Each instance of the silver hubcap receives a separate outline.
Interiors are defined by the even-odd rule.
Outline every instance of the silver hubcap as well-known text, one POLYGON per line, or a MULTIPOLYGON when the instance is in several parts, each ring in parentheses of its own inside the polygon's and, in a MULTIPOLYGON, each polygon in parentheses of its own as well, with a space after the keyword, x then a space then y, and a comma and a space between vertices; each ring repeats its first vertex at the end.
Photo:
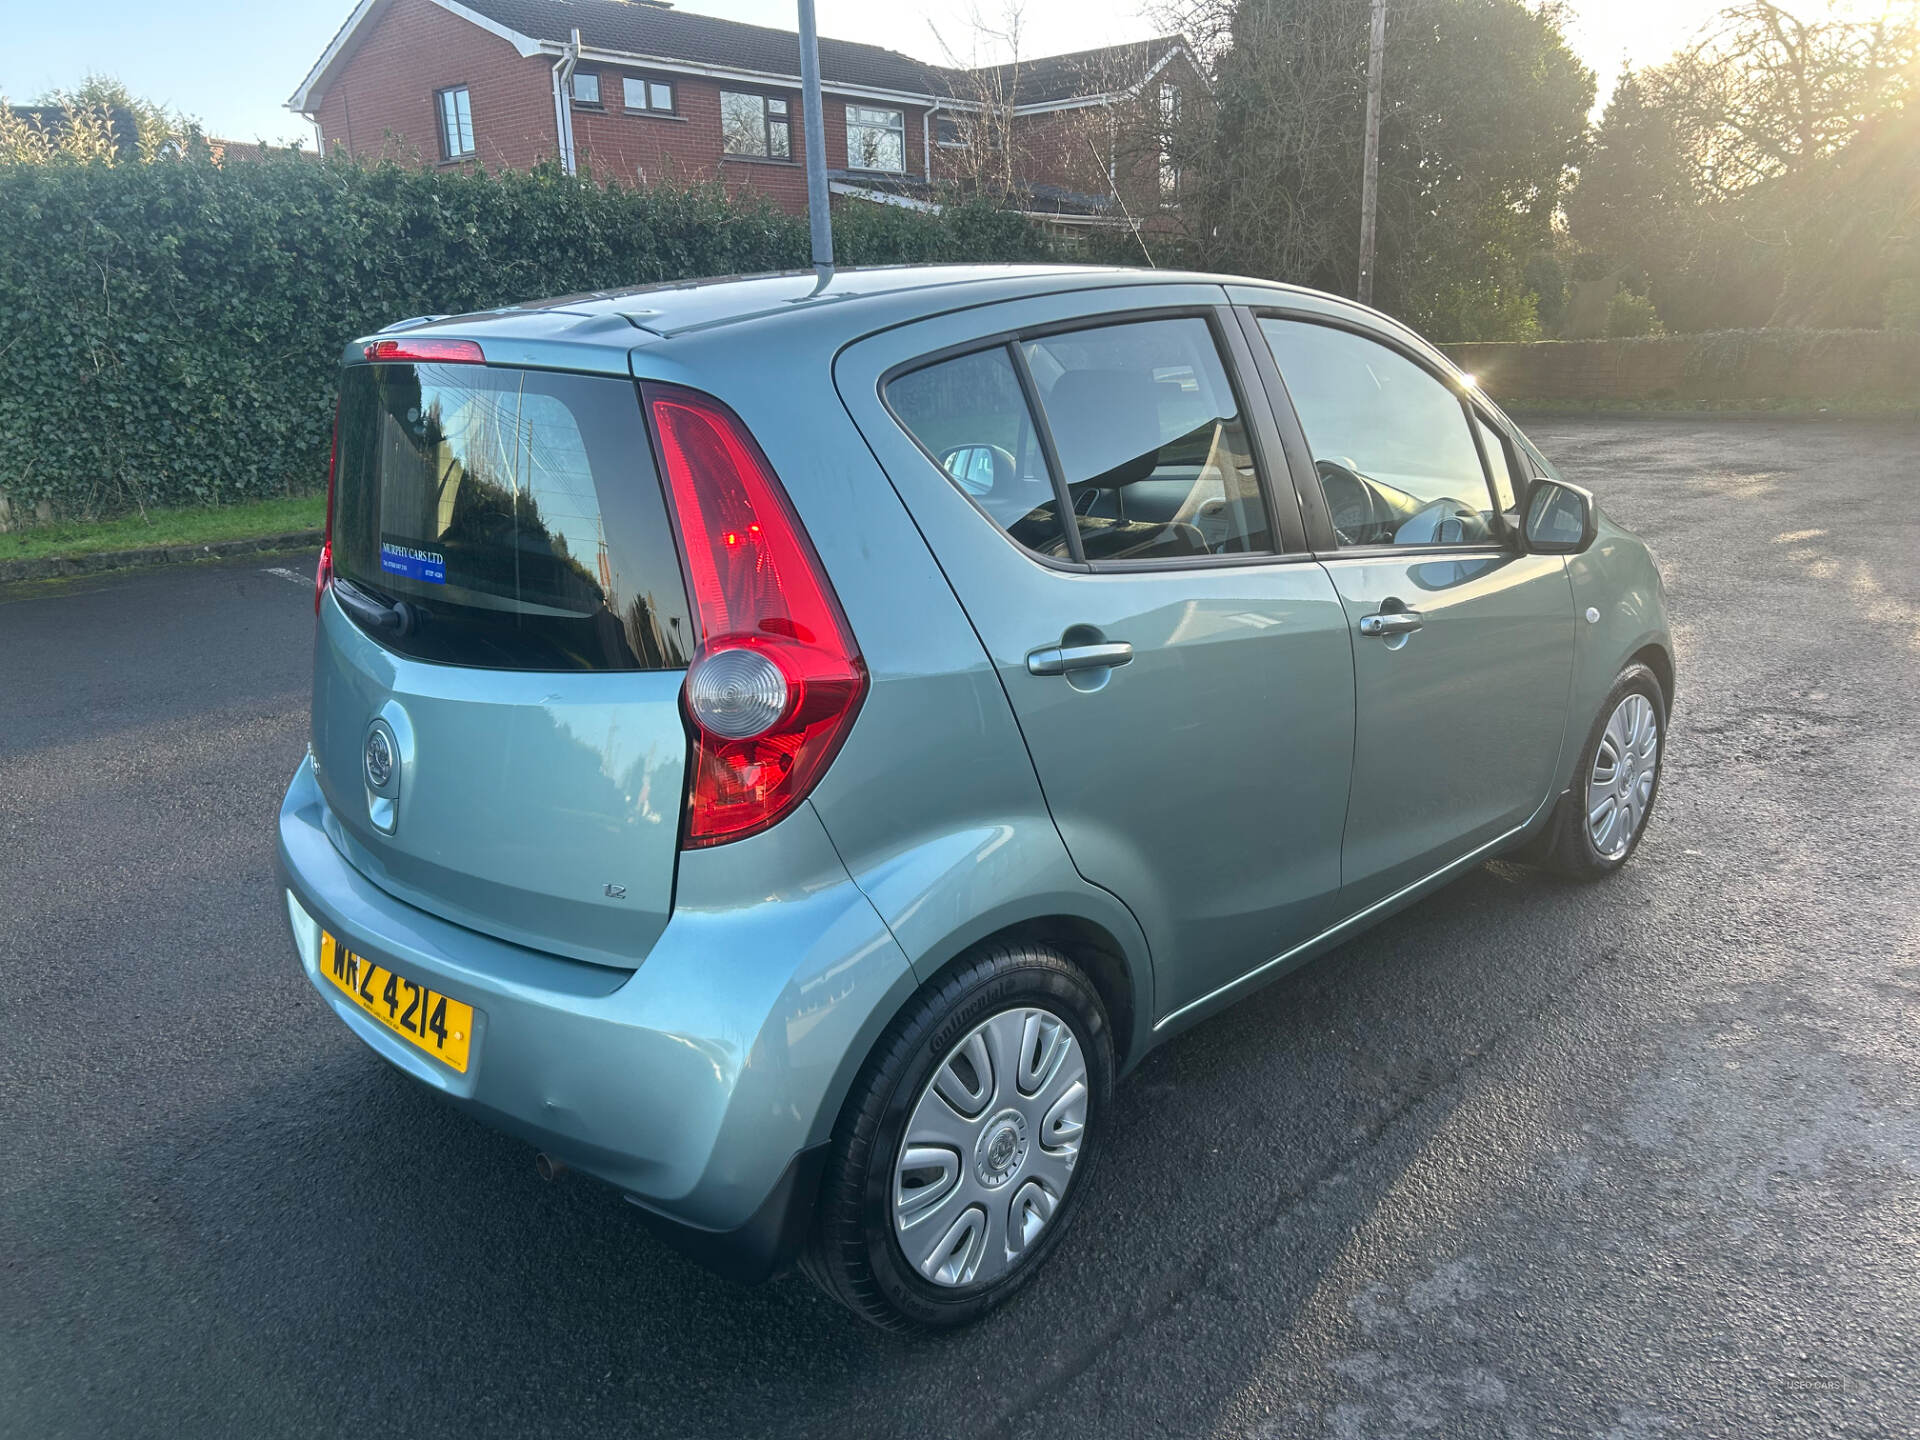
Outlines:
POLYGON ((895 1166, 892 1208, 896 1234, 907 1261, 933 1284, 950 1287, 989 1282, 1018 1264, 1034 1246, 1068 1190, 1087 1120, 1088 1097, 1085 1059, 1068 1024, 1047 1010, 1027 1006, 990 1017, 954 1046, 923 1089, 908 1122, 895 1166))
POLYGON ((1653 791, 1659 760, 1659 733, 1654 707, 1645 696, 1635 693, 1622 700, 1608 721, 1600 741, 1588 786, 1587 807, 1589 836, 1601 857, 1614 860, 1626 851, 1644 820, 1653 791))

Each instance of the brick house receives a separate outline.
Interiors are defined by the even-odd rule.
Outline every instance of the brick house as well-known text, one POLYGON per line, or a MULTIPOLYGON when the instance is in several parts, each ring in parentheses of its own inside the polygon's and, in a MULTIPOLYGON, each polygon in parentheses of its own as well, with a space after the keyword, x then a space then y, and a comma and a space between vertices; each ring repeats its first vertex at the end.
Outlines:
MULTIPOLYGON (((361 0, 287 104, 315 124, 319 150, 438 166, 528 169, 543 162, 625 184, 709 181, 764 194, 785 211, 802 213, 806 202, 797 34, 680 11, 664 0, 361 0)), ((1171 37, 975 70, 931 65, 880 47, 825 38, 819 41, 827 164, 835 196, 927 207, 941 182, 968 182, 990 167, 1024 211, 1062 232, 1124 222, 1175 200, 1178 181, 1167 150, 1183 97, 1204 94, 1205 79, 1184 39, 1171 37)))

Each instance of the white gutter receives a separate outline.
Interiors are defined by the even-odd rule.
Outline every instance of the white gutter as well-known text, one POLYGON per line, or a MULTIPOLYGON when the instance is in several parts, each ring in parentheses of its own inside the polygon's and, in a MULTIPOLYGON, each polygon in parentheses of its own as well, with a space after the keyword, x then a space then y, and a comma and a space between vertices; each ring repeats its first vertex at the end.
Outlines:
MULTIPOLYGON (((582 46, 575 56, 579 62, 655 70, 717 80, 732 80, 753 85, 799 89, 802 77, 778 72, 763 72, 694 62, 671 57, 605 50, 582 46)), ((864 99, 880 99, 906 103, 921 108, 940 102, 940 97, 931 94, 839 83, 822 79, 822 91, 864 99)), ((546 55, 562 55, 567 48, 551 42, 541 42, 540 48, 546 55)))
POLYGON ((862 199, 872 202, 925 213, 940 213, 943 207, 935 202, 838 180, 829 182, 830 193, 862 199))
POLYGON ((570 44, 562 48, 553 69, 553 96, 556 120, 556 135, 561 166, 566 175, 576 175, 576 167, 571 98, 571 80, 580 56, 580 31, 575 28, 570 44))

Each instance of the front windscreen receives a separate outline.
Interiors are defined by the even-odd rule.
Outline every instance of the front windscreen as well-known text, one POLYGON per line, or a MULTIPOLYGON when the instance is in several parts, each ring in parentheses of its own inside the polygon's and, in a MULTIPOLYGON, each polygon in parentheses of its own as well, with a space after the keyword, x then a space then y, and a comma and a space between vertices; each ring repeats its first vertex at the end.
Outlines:
POLYGON ((614 378, 469 365, 392 363, 348 367, 343 374, 333 526, 334 574, 357 592, 342 603, 383 645, 416 658, 466 666, 536 670, 680 669, 688 663, 693 635, 681 573, 634 384, 614 378))

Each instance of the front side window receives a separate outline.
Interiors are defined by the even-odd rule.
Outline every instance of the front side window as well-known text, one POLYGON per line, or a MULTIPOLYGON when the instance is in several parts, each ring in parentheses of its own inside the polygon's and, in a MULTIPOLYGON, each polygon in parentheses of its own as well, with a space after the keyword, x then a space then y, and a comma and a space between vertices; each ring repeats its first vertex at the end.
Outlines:
POLYGON ((572 76, 572 92, 574 101, 580 105, 597 106, 601 104, 600 76, 596 72, 578 71, 572 76))
POLYGON ((936 364, 891 382, 886 397, 896 416, 960 487, 1014 539, 1041 556, 1079 561, 1166 561, 1274 551, 1273 536, 1239 408, 1206 320, 1186 317, 1102 326, 1034 339, 936 364), (1018 379, 1020 364, 1029 371, 1060 464, 1057 476, 1049 469, 1018 379))
POLYGON ((1499 534, 1493 499, 1460 397, 1434 374, 1390 347, 1353 332, 1317 323, 1268 317, 1259 321, 1307 439, 1339 546, 1493 544, 1499 534))
POLYGON ((739 92, 721 92, 723 149, 729 155, 786 160, 791 158, 789 102, 784 98, 739 92))
POLYGON ((449 160, 470 156, 476 152, 468 87, 460 86, 438 91, 436 97, 442 157, 449 160))
POLYGON ((905 170, 905 117, 903 111, 854 105, 846 106, 848 157, 848 168, 899 173, 905 170))
POLYGON ((667 82, 651 80, 642 77, 626 76, 623 80, 623 108, 628 111, 648 111, 660 113, 672 113, 674 106, 672 85, 667 82))

